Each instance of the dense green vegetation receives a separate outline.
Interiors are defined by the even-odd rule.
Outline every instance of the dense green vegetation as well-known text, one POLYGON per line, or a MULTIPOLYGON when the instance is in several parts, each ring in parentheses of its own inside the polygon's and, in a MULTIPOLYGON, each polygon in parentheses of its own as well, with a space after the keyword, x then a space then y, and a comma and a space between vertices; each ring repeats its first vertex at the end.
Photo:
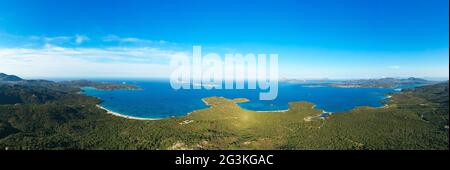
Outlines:
POLYGON ((113 116, 95 106, 101 101, 96 98, 78 94, 78 85, 39 81, 28 84, 0 83, 0 149, 441 149, 448 150, 448 86, 448 82, 406 90, 400 93, 392 94, 391 100, 387 101, 387 106, 382 108, 360 107, 347 112, 337 113, 324 120, 319 116, 323 111, 314 108, 312 103, 304 102, 291 102, 287 112, 256 112, 242 109, 235 103, 240 102, 246 102, 246 99, 229 99, 218 97, 211 97, 203 100, 212 107, 205 109, 197 110, 184 117, 156 120, 131 120, 113 116))

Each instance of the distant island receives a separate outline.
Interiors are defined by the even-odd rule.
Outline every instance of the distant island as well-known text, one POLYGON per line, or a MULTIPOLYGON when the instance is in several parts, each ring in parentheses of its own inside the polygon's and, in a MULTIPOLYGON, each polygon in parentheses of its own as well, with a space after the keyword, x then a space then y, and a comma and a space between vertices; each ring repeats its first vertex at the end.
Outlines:
POLYGON ((85 80, 74 80, 68 81, 56 82, 45 80, 26 80, 14 75, 9 75, 2 73, 0 73, 0 84, 18 85, 35 86, 44 86, 53 87, 57 86, 60 88, 74 88, 76 89, 84 87, 92 87, 97 89, 106 90, 140 90, 141 88, 136 85, 130 84, 123 84, 125 83, 120 84, 108 82, 101 82, 85 80))
POLYGON ((366 79, 354 80, 344 81, 336 83, 332 83, 331 85, 335 87, 353 87, 372 88, 391 88, 407 86, 406 87, 414 86, 418 86, 429 85, 437 82, 430 81, 423 79, 411 77, 410 78, 404 79, 389 78, 375 79, 366 79))
POLYGON ((310 86, 326 86, 346 88, 388 88, 407 87, 411 87, 429 85, 434 84, 439 82, 435 81, 430 81, 419 78, 411 77, 406 79, 392 78, 369 79, 348 80, 336 81, 319 80, 312 82, 302 80, 292 79, 284 80, 289 83, 303 84, 307 84, 310 86))
POLYGON ((106 90, 140 90, 141 88, 136 85, 131 84, 127 84, 123 83, 121 84, 106 82, 100 82, 85 80, 75 80, 71 81, 66 81, 60 82, 60 84, 67 85, 72 87, 76 87, 80 88, 85 87, 92 87, 97 89, 106 90))
POLYGON ((302 149, 334 149, 345 150, 402 149, 449 150, 449 81, 402 90, 402 92, 392 94, 384 107, 360 107, 344 112, 333 114, 326 118, 320 117, 324 110, 316 109, 313 103, 291 101, 288 110, 281 112, 259 112, 243 109, 236 103, 248 101, 245 98, 229 99, 218 96, 202 99, 211 107, 204 109, 196 110, 183 117, 176 117, 158 120, 134 120, 112 115, 97 106, 101 101, 97 98, 79 94, 80 87, 88 86, 107 89, 134 89, 138 86, 125 86, 85 81, 77 81, 55 82, 43 80, 25 80, 9 75, 1 74, 5 79, 0 80, 0 149, 9 150, 54 149, 160 149, 168 150, 177 149, 277 149, 281 150, 302 149))

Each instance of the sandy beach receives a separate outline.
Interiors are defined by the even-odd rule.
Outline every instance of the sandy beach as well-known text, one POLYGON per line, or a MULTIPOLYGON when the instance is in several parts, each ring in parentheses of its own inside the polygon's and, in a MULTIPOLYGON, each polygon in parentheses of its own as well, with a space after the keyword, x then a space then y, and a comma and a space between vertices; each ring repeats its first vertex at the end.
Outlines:
POLYGON ((128 119, 139 120, 159 120, 161 119, 151 118, 144 118, 129 116, 125 115, 115 112, 114 112, 103 107, 99 105, 96 105, 97 107, 106 111, 107 111, 107 113, 112 115, 128 119))

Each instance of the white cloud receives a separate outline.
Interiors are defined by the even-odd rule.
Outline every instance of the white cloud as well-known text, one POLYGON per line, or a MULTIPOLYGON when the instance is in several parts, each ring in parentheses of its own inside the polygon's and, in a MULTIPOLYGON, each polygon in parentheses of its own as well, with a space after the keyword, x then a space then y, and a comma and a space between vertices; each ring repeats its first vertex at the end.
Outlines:
POLYGON ((389 66, 390 69, 397 69, 395 70, 400 69, 400 66, 396 65, 395 65, 389 66))
POLYGON ((84 42, 89 40, 90 39, 86 36, 82 35, 76 35, 75 38, 75 42, 78 44, 80 44, 84 42))
POLYGON ((169 75, 170 71, 170 67, 168 63, 171 57, 179 55, 190 55, 186 52, 182 51, 165 50, 156 48, 144 47, 136 47, 124 48, 120 47, 98 48, 69 48, 61 47, 49 44, 41 48, 0 48, 0 72, 19 75, 26 77, 165 77, 169 75))
POLYGON ((41 41, 45 43, 56 43, 58 44, 63 43, 67 43, 71 41, 72 41, 72 37, 70 36, 57 36, 53 37, 41 36, 30 36, 29 39, 33 41, 41 41))
POLYGON ((148 44, 146 45, 153 44, 165 44, 170 43, 164 40, 155 41, 153 40, 143 39, 132 37, 121 37, 114 35, 109 35, 104 37, 101 39, 105 42, 113 42, 126 43, 143 44, 148 44))
POLYGON ((79 45, 89 40, 89 37, 82 35, 76 34, 78 35, 72 36, 57 36, 53 37, 47 36, 31 36, 30 35, 29 40, 36 42, 41 42, 45 44, 49 43, 52 44, 64 45, 67 44, 75 44, 79 45))
POLYGON ((49 43, 54 42, 58 42, 69 41, 73 38, 72 37, 64 36, 60 36, 56 37, 43 37, 43 39, 47 42, 51 42, 49 43))

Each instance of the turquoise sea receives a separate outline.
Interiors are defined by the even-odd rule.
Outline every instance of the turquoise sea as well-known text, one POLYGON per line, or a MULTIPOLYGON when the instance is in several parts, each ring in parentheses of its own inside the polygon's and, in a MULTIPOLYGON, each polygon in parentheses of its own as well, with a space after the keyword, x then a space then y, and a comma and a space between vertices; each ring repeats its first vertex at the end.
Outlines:
POLYGON ((209 107, 201 101, 202 98, 214 96, 222 96, 228 98, 248 98, 251 102, 242 103, 238 104, 244 109, 260 111, 273 110, 283 110, 288 109, 288 102, 297 101, 307 101, 316 104, 316 108, 322 109, 328 112, 339 112, 346 111, 359 106, 369 106, 378 107, 383 106, 382 101, 386 99, 386 94, 395 92, 395 89, 385 88, 342 88, 318 86, 311 86, 304 84, 296 84, 280 83, 278 96, 276 100, 268 101, 262 101, 258 99, 260 91, 256 90, 177 90, 172 89, 168 81, 156 80, 143 80, 139 81, 111 81, 109 82, 136 84, 140 86, 144 90, 100 90, 88 87, 83 89, 83 93, 91 96, 95 96, 103 100, 101 106, 115 112, 130 116, 145 118, 164 118, 178 116, 184 116, 191 111, 209 107))

